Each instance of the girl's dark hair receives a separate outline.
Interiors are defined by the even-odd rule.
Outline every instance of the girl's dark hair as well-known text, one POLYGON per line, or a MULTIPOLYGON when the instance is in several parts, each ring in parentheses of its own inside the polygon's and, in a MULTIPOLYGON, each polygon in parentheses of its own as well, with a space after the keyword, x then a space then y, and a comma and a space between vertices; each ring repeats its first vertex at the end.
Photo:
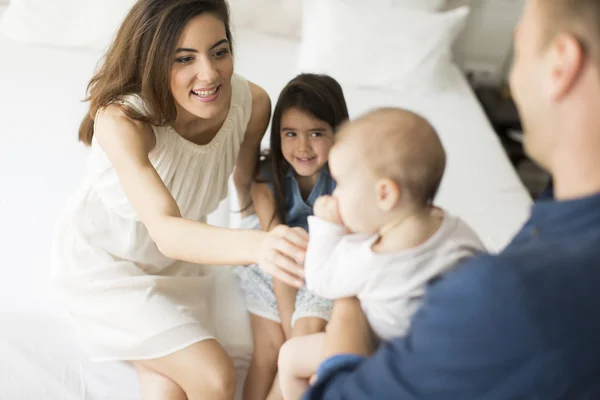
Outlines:
POLYGON ((278 218, 281 223, 286 224, 285 207, 285 189, 284 180, 290 166, 283 156, 281 145, 281 121, 283 113, 290 108, 296 108, 330 125, 334 132, 341 123, 349 119, 348 111, 343 91, 339 83, 330 76, 304 73, 297 76, 286 85, 280 94, 273 113, 270 140, 270 151, 258 165, 267 163, 271 172, 276 208, 274 217, 278 218))
POLYGON ((88 84, 86 101, 90 101, 89 113, 84 117, 79 129, 79 140, 87 145, 91 145, 93 134, 93 120, 98 110, 105 107, 126 94, 140 94, 149 115, 142 115, 128 107, 121 105, 126 115, 132 119, 157 125, 164 125, 174 120, 176 116, 176 105, 170 89, 170 73, 172 68, 177 42, 184 28, 190 20, 203 13, 211 13, 224 23, 227 38, 232 46, 228 4, 225 0, 138 0, 126 16, 104 58, 102 65, 88 84))

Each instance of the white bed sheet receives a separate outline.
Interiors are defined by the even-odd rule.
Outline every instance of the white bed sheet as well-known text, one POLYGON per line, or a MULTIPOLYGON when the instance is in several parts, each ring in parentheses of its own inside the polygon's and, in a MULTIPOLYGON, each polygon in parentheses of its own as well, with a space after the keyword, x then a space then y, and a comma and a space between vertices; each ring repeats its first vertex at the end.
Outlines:
MULTIPOLYGON (((71 327, 49 295, 48 258, 53 227, 57 213, 83 176, 87 150, 76 142, 77 126, 87 107, 81 102, 84 90, 99 57, 97 53, 22 45, 0 38, 0 209, 0 240, 2 252, 0 296, 0 398, 21 399, 138 399, 138 388, 133 369, 122 363, 90 364, 80 350, 71 327)), ((422 113, 438 128, 449 155, 449 164, 439 197, 439 204, 468 220, 492 251, 502 248, 527 217, 530 201, 476 100, 458 71, 453 71, 458 90, 448 93, 416 97, 382 91, 367 91, 356 88, 344 88, 352 117, 376 106, 403 106, 422 113)), ((294 75, 298 43, 248 31, 237 34, 236 67, 238 72, 267 89, 274 102, 281 88, 294 75)), ((220 316, 216 334, 235 358, 240 370, 240 381, 251 349, 250 331, 247 316, 235 282, 228 270, 222 268, 215 278, 215 313, 220 316)), ((236 216, 228 212, 230 204, 226 201, 211 218, 214 223, 223 224, 234 221, 236 216)))

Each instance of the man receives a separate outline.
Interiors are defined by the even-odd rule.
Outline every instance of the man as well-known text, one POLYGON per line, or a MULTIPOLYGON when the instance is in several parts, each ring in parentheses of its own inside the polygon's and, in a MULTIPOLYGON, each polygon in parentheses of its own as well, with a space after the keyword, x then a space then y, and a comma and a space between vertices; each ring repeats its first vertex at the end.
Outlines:
POLYGON ((406 337, 381 346, 370 358, 369 328, 356 299, 337 301, 328 330, 326 349, 327 360, 319 367, 317 383, 304 395, 307 400, 364 399, 507 399, 600 399, 600 0, 527 0, 520 26, 515 36, 515 59, 511 82, 525 130, 525 146, 528 154, 553 176, 553 196, 541 198, 533 208, 531 218, 509 247, 499 255, 473 258, 452 273, 430 285, 423 307, 412 320, 412 329, 406 337))

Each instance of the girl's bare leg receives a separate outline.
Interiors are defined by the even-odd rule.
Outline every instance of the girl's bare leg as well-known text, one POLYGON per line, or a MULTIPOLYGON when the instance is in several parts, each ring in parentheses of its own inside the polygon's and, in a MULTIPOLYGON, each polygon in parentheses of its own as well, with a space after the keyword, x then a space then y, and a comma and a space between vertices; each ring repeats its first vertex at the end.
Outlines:
POLYGON ((277 361, 280 348, 285 341, 285 336, 282 327, 279 323, 251 314, 250 313, 251 324, 253 333, 254 351, 244 386, 244 400, 266 400, 277 372, 277 361))

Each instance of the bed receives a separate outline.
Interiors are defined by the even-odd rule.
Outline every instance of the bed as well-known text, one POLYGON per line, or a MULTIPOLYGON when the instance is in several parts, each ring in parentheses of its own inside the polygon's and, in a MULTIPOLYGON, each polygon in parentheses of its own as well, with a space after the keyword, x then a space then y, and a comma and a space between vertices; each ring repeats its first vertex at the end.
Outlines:
MULTIPOLYGON (((139 400, 139 390, 134 370, 125 363, 90 363, 82 352, 69 321, 52 299, 48 277, 48 257, 54 222, 58 212, 84 174, 86 149, 76 141, 77 126, 87 107, 82 102, 85 86, 100 56, 100 51, 19 43, 0 35, 0 169, 2 176, 0 191, 0 242, 2 246, 2 277, 0 287, 0 399, 38 399, 139 400)), ((427 117, 438 130, 448 153, 449 163, 438 199, 439 204, 465 219, 477 232, 492 252, 503 248, 527 217, 531 200, 512 167, 473 93, 458 69, 447 71, 445 78, 453 90, 410 94, 390 89, 380 89, 343 84, 352 118, 376 106, 400 106, 416 111, 427 117)), ((258 31, 238 29, 236 33, 236 71, 264 87, 274 100, 286 82, 298 71, 297 56, 301 51, 298 39, 267 35, 258 31), (277 68, 263 68, 268 64, 277 68)), ((251 333, 245 309, 235 280, 228 267, 219 267, 215 274, 214 307, 222 317, 217 325, 215 334, 234 358, 240 386, 251 354, 251 333)), ((208 220, 219 225, 234 225, 237 220, 228 198, 208 220)))

